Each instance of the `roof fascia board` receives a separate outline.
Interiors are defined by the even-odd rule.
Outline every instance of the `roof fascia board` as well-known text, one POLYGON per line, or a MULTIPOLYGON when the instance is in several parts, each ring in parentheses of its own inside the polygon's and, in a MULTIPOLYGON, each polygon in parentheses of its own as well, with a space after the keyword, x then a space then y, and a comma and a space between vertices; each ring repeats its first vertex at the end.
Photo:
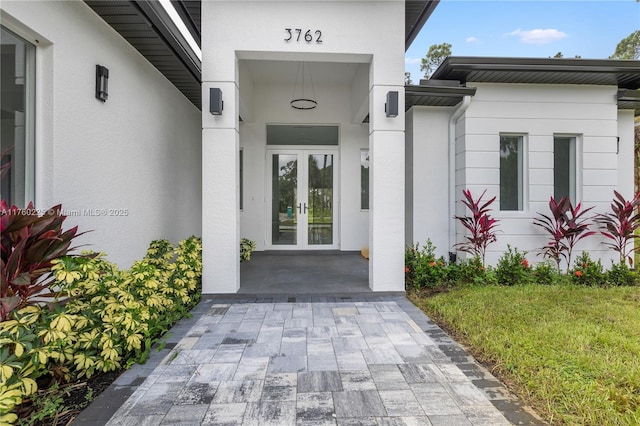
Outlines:
POLYGON ((627 101, 640 102, 640 90, 624 89, 619 89, 618 92, 617 99, 620 101, 627 101))
POLYGON ((417 20, 411 29, 408 34, 405 35, 405 51, 407 50, 415 39, 426 22, 438 5, 441 0, 427 0, 424 7, 419 16, 417 20))
POLYGON ((405 86, 405 94, 420 96, 429 96, 452 97, 474 96, 477 89, 474 87, 435 87, 413 86, 405 86))
POLYGON ((506 58, 484 57, 447 57, 431 77, 435 79, 444 78, 443 75, 452 71, 506 71, 539 72, 569 72, 610 73, 622 72, 631 73, 640 73, 640 62, 631 60, 605 60, 573 59, 533 58, 506 58))
POLYGON ((183 63, 198 82, 201 82, 201 63, 171 18, 167 13, 159 2, 151 0, 136 0, 132 2, 147 18, 152 23, 155 30, 159 32, 161 37, 165 39, 169 46, 174 52, 176 56, 183 63))
POLYGON ((183 0, 170 0, 176 11, 180 17, 198 45, 201 46, 201 34, 199 29, 186 7, 183 0))

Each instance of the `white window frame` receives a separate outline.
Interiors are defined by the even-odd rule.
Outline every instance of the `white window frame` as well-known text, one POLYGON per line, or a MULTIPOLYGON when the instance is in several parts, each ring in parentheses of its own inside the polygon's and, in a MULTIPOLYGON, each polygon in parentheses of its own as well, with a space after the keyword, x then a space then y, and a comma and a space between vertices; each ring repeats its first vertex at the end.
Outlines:
POLYGON ((53 158, 53 141, 54 115, 52 106, 54 102, 53 89, 54 85, 53 66, 53 43, 44 36, 11 15, 0 9, 0 21, 3 26, 35 46, 35 77, 32 88, 34 95, 30 98, 36 102, 32 109, 33 113, 28 119, 31 132, 30 137, 32 141, 31 152, 34 157, 33 170, 31 177, 32 181, 29 185, 31 193, 26 195, 33 200, 36 208, 47 208, 54 204, 53 158))

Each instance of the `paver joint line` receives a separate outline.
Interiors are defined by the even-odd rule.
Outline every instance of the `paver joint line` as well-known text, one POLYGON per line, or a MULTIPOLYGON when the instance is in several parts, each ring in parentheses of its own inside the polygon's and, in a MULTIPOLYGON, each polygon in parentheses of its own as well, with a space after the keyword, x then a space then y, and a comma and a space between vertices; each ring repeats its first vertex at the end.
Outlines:
MULTIPOLYGON (((133 391, 126 401, 118 401, 112 388, 100 399, 120 403, 116 412, 106 412, 102 422, 109 425, 138 424, 262 424, 285 425, 310 424, 441 424, 508 425, 512 419, 530 424, 543 424, 508 393, 504 387, 404 297, 385 296, 372 298, 337 298, 323 297, 321 301, 297 297, 285 298, 278 302, 203 299, 194 310, 195 314, 187 328, 180 322, 179 337, 174 347, 164 353, 155 366, 134 366, 120 382, 133 391), (138 368, 148 372, 144 375, 135 373, 138 368)), ((95 416, 95 410, 87 409, 87 415, 95 416)))

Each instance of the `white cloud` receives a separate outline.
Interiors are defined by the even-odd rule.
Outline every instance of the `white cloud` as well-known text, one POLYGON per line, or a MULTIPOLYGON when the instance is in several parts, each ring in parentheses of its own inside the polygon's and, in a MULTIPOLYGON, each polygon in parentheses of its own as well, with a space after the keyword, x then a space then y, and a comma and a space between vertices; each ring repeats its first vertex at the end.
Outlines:
POLYGON ((479 42, 479 39, 475 38, 477 37, 472 36, 465 39, 467 40, 464 40, 468 43, 475 43, 479 42))
POLYGON ((407 65, 411 65, 418 64, 421 62, 421 58, 413 58, 405 57, 405 64, 407 65))
POLYGON ((524 30, 518 29, 505 35, 515 36, 519 37, 521 42, 528 44, 545 44, 553 42, 567 37, 567 34, 563 32, 556 29, 542 29, 524 30))

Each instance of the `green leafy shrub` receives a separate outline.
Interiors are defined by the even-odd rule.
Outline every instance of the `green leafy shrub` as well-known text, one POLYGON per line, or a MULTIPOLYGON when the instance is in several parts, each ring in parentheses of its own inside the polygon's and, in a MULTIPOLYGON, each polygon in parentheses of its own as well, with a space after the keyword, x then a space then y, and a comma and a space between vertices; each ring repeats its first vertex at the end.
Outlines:
POLYGON ((241 262, 250 260, 252 253, 256 249, 256 245, 255 241, 250 240, 246 238, 242 238, 240 242, 240 260, 241 262))
POLYGON ((606 276, 604 272, 603 266, 600 260, 594 261, 591 258, 588 252, 584 251, 580 256, 575 259, 574 267, 570 272, 571 278, 574 283, 590 286, 602 286, 606 284, 606 276))
POLYGON ((548 260, 543 260, 545 261, 540 262, 533 268, 532 275, 532 281, 537 284, 547 285, 551 285, 560 283, 567 276, 563 274, 560 274, 555 264, 548 260))
POLYGON ((484 266, 480 257, 476 256, 469 259, 464 260, 458 264, 458 278, 457 282, 461 284, 486 284, 487 274, 487 268, 484 266))
POLYGON ((640 280, 637 272, 630 269, 627 264, 625 259, 619 263, 613 262, 611 268, 611 269, 606 272, 606 280, 609 285, 616 286, 633 286, 638 284, 640 280))
POLYGON ((405 263, 406 283, 417 289, 424 287, 434 287, 443 283, 447 276, 447 265, 444 257, 436 257, 435 252, 436 248, 429 238, 421 249, 418 243, 405 249, 405 263))
POLYGON ((147 255, 127 270, 120 270, 101 255, 59 258, 53 262, 52 270, 55 285, 59 287, 63 303, 59 303, 51 310, 37 306, 29 306, 12 312, 13 319, 0 323, 0 411, 0 420, 9 423, 17 421, 13 408, 38 389, 36 380, 44 374, 50 374, 55 382, 67 382, 76 378, 89 377, 96 373, 117 370, 145 360, 152 346, 170 326, 187 313, 199 301, 202 266, 200 239, 193 237, 180 242, 174 249, 168 242, 161 240, 152 242, 147 255))
POLYGON ((529 262, 526 257, 527 252, 520 252, 517 248, 513 248, 508 244, 508 249, 499 260, 496 269, 496 276, 498 284, 503 285, 508 285, 525 284, 531 282, 533 277, 531 268, 529 262))

